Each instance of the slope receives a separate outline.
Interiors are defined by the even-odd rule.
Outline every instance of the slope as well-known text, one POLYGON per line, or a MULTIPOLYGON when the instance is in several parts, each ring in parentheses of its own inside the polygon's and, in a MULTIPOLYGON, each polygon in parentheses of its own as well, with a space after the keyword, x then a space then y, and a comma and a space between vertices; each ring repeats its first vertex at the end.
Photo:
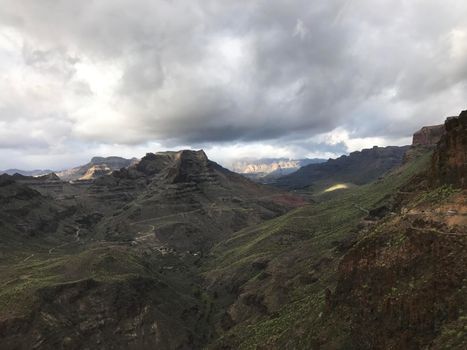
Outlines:
POLYGON ((259 185, 237 174, 231 172, 208 159, 203 151, 181 151, 148 154, 136 165, 99 180, 92 189, 108 202, 114 200, 119 208, 112 217, 102 223, 108 239, 135 237, 143 233, 147 237, 174 248, 192 251, 206 251, 213 243, 221 240, 231 233, 249 225, 258 223, 284 213, 290 209, 305 204, 302 199, 275 189, 259 185))
POLYGON ((218 298, 219 310, 217 317, 217 330, 221 335, 211 348, 237 349, 262 348, 269 349, 306 348, 322 342, 321 336, 329 348, 343 346, 347 342, 345 328, 339 319, 332 321, 332 328, 320 317, 326 308, 326 297, 337 284, 337 268, 340 260, 348 249, 377 222, 377 218, 369 217, 368 210, 375 208, 392 207, 394 199, 390 196, 428 166, 430 157, 428 151, 413 150, 415 159, 376 182, 344 192, 338 197, 297 209, 282 216, 255 227, 244 229, 225 242, 214 247, 211 260, 204 268, 210 291, 218 298), (328 335, 329 329, 337 331, 328 335))
POLYGON ((319 203, 300 208, 258 226, 245 229, 215 247, 210 261, 203 267, 208 287, 218 305, 214 323, 218 334, 209 347, 215 349, 397 349, 442 348, 465 349, 467 271, 466 267, 465 243, 467 229, 465 191, 456 186, 463 185, 463 164, 453 161, 464 158, 465 119, 447 120, 446 133, 432 156, 431 148, 413 147, 405 158, 405 163, 376 182, 330 196, 315 196, 319 203), (452 165, 453 172, 439 172, 435 169, 450 169, 443 163, 452 165))

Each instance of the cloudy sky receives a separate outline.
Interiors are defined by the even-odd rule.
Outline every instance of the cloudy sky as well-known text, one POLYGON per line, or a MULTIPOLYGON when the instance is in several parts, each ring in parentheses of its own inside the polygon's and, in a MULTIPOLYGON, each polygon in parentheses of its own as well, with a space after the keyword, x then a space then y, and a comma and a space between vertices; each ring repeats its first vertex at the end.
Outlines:
POLYGON ((141 156, 150 151, 184 148, 204 148, 210 157, 225 164, 237 157, 328 157, 374 145, 405 144, 413 132, 423 125, 437 124, 467 108, 467 2, 463 0, 281 0, 86 0, 0 0, 0 168, 62 168, 86 162, 93 155, 141 156))

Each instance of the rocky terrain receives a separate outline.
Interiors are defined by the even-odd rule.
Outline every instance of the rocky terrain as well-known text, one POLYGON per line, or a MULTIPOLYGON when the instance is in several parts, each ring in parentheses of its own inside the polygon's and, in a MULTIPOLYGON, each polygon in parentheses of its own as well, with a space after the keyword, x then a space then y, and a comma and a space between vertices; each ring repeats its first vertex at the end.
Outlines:
POLYGON ((458 118, 454 117, 446 119, 445 128, 446 131, 440 140, 437 148, 434 154, 434 160, 432 166, 431 180, 435 184, 446 184, 455 185, 463 188, 467 188, 467 136, 466 132, 467 126, 467 111, 463 111, 458 118))
POLYGON ((154 232, 157 239, 179 249, 200 251, 226 237, 231 233, 247 225, 254 224, 276 216, 305 203, 302 199, 276 190, 258 185, 210 161, 203 151, 149 153, 137 164, 127 169, 123 169, 97 181, 92 189, 107 201, 125 202, 124 210, 116 211, 107 227, 111 236, 126 235, 130 232, 143 229, 147 232, 154 232))
POLYGON ((415 145, 409 150, 403 164, 376 181, 332 196, 316 195, 314 205, 303 207, 260 226, 241 231, 215 248, 212 261, 205 271, 211 288, 220 301, 217 328, 220 335, 209 348, 218 349, 464 349, 467 343, 466 330, 467 276, 465 246, 467 238, 467 206, 465 189, 449 177, 432 182, 433 170, 440 166, 439 152, 446 154, 448 159, 456 159, 465 153, 465 147, 459 147, 467 132, 462 116, 446 121, 446 134, 433 152, 431 146, 415 145))
POLYGON ((466 122, 464 112, 458 117, 447 119, 438 143, 421 143, 416 139, 411 147, 375 148, 313 166, 313 185, 301 190, 309 202, 296 194, 253 182, 210 161, 203 151, 188 151, 149 153, 138 162, 106 174, 73 183, 59 180, 53 175, 43 178, 0 175, 0 349, 383 349, 465 349, 467 344, 467 270, 466 266, 467 212, 465 180, 466 122), (348 183, 344 190, 322 191, 325 186, 348 183))
POLYGON ((201 150, 149 154, 136 164, 83 185, 62 182, 62 191, 44 191, 48 180, 18 176, 2 175, 0 193, 2 197, 0 240, 3 249, 0 258, 0 273, 2 288, 0 295, 0 348, 99 348, 109 349, 125 347, 137 349, 159 347, 164 349, 197 348, 207 341, 212 303, 201 285, 201 276, 196 272, 201 260, 211 246, 236 230, 277 216, 305 203, 301 198, 256 184, 211 162, 201 150))
POLYGON ((437 125, 433 126, 427 126, 422 128, 413 135, 413 140, 412 144, 419 146, 433 146, 437 144, 440 140, 442 136, 445 132, 445 128, 444 125, 437 125))
POLYGON ((374 181, 387 172, 401 164, 408 147, 398 147, 394 146, 386 147, 375 147, 371 149, 365 149, 361 151, 353 152, 348 155, 344 155, 336 159, 331 159, 323 163, 304 166, 292 174, 278 178, 273 184, 279 187, 289 189, 301 189, 313 186, 319 187, 330 186, 336 183, 349 183, 357 185, 362 185, 374 181))

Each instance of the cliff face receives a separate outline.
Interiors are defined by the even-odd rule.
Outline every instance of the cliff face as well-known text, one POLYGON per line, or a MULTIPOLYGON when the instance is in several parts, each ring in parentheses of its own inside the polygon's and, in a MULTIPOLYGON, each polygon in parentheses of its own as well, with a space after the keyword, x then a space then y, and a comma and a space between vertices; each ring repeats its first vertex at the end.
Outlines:
POLYGON ((418 131, 413 135, 413 140, 412 145, 421 145, 425 146, 436 145, 440 140, 445 130, 444 125, 440 124, 442 125, 428 126, 424 127, 418 131))
POLYGON ((447 119, 444 125, 445 132, 441 138, 438 147, 434 153, 431 173, 433 185, 448 184, 462 187, 467 189, 467 111, 463 111, 459 117, 452 117, 447 119))

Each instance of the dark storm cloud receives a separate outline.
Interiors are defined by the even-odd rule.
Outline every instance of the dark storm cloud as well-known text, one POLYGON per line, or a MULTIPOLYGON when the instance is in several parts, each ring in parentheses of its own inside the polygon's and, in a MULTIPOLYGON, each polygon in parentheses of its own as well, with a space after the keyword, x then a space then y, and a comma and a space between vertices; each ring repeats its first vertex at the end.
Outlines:
MULTIPOLYGON (((241 1, 196 1, 102 0, 98 1, 32 0, 3 0, 0 12, 0 29, 13 30, 22 38, 22 63, 31 67, 43 77, 41 95, 32 92, 7 102, 39 104, 39 112, 49 116, 53 109, 71 125, 66 134, 72 139, 96 142, 138 144, 153 140, 169 145, 206 144, 276 140, 277 145, 290 145, 292 140, 301 145, 297 149, 322 150, 327 153, 345 151, 345 143, 323 144, 306 141, 311 137, 341 127, 353 138, 378 137, 402 138, 408 136, 421 125, 441 122, 444 115, 458 112, 467 102, 467 21, 465 15, 467 5, 460 1, 382 0, 281 1, 277 0, 241 1), (52 95, 66 91, 60 99, 67 102, 54 105, 52 95), (98 76, 105 68, 111 71, 108 75, 98 76), (95 74, 85 67, 97 65, 95 74)), ((13 108, 6 115, 0 105, 0 120, 15 119, 13 108)), ((47 139, 48 130, 44 130, 42 138, 47 139)))

